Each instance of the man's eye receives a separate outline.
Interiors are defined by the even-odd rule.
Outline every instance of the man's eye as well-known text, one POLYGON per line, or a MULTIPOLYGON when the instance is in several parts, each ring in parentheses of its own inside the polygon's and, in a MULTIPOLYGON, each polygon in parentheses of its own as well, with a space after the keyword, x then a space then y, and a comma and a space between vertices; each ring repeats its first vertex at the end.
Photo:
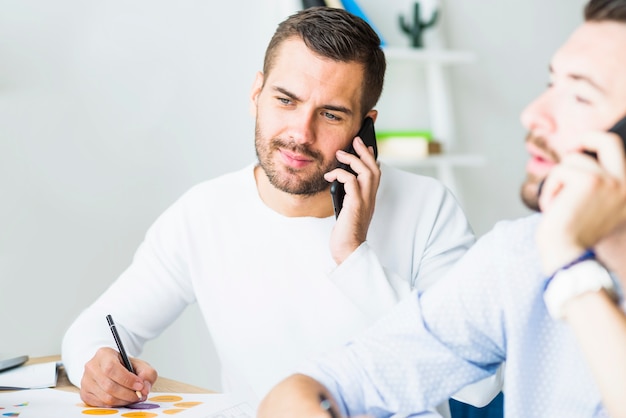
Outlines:
POLYGON ((291 104, 291 100, 287 98, 279 97, 278 100, 279 100, 281 104, 285 104, 286 105, 291 104))
POLYGON ((326 112, 324 112, 323 116, 330 120, 337 121, 342 119, 332 113, 326 112))
POLYGON ((590 104, 591 102, 587 99, 583 97, 576 95, 575 98, 576 102, 583 104, 590 104))

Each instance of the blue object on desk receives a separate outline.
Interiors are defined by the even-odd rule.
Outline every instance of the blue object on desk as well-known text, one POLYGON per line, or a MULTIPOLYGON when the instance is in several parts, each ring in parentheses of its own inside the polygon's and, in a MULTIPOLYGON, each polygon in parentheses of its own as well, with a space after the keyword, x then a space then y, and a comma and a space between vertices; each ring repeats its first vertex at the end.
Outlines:
POLYGON ((504 396, 501 391, 489 404, 481 408, 476 407, 451 399, 449 402, 451 414, 452 418, 503 418, 503 408, 504 396))

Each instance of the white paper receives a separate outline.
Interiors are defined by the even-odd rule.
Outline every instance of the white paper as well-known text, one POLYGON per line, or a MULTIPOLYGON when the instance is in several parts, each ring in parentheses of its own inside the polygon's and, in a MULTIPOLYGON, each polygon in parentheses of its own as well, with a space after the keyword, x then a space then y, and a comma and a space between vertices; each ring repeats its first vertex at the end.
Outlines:
POLYGON ((56 386, 57 378, 57 366, 56 362, 43 363, 17 367, 4 372, 0 372, 0 389, 32 389, 47 388, 56 386))
POLYGON ((37 389, 0 393, 0 417, 8 416, 19 416, 19 418, 84 418, 91 415, 104 415, 114 417, 171 417, 174 413, 176 417, 189 418, 254 418, 254 410, 251 404, 231 395, 221 394, 156 393, 151 393, 146 402, 159 405, 156 409, 104 408, 88 407, 82 402, 78 393, 54 389, 37 389))

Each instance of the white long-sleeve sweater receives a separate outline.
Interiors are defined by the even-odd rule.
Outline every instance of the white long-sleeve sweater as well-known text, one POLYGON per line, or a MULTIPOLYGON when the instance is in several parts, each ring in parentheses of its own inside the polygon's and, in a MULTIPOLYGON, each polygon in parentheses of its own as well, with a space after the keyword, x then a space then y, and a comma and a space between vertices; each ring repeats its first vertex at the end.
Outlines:
POLYGON ((130 356, 139 356, 145 341, 157 337, 189 304, 198 303, 219 354, 225 391, 237 391, 261 398, 272 386, 292 372, 303 360, 346 342, 382 315, 414 289, 423 289, 436 280, 469 248, 474 239, 465 217, 453 196, 437 180, 408 173, 383 165, 375 212, 366 241, 338 267, 332 259, 329 248, 330 233, 335 223, 335 218, 285 217, 268 208, 259 197, 253 173, 254 165, 197 185, 185 194, 160 216, 148 231, 131 264, 106 292, 81 314, 68 330, 63 340, 62 355, 70 380, 79 386, 85 364, 101 346, 115 346, 103 317, 112 313, 130 356))

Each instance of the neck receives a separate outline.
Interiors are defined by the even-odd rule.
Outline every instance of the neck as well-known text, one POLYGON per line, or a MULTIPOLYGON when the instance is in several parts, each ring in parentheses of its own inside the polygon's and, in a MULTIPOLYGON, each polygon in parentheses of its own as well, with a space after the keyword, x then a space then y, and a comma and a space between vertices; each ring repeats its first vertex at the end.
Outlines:
POLYGON ((271 209, 287 217, 311 217, 324 218, 333 215, 332 199, 330 198, 329 188, 312 195, 299 195, 288 193, 278 189, 271 184, 266 174, 260 166, 256 166, 254 172, 257 188, 262 201, 271 209))

